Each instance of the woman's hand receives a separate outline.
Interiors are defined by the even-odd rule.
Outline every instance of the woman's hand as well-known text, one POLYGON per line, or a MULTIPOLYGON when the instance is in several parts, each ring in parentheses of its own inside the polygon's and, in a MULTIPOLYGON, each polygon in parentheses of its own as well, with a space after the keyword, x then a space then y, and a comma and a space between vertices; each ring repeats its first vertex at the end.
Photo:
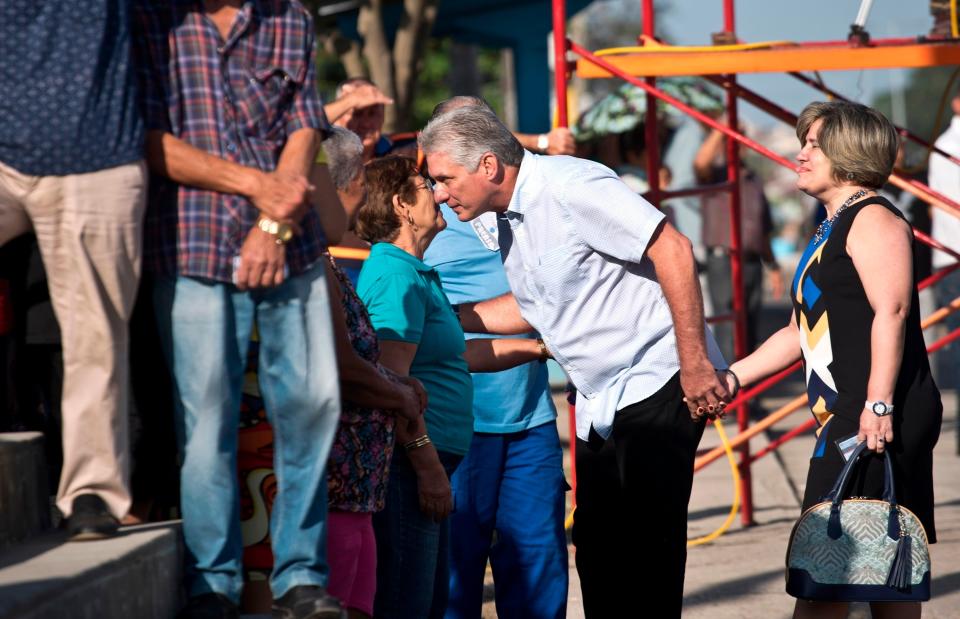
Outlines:
POLYGON ((887 445, 893 440, 894 436, 892 426, 892 415, 878 416, 870 409, 864 408, 860 417, 860 426, 857 438, 858 442, 866 441, 868 449, 882 454, 887 445))
MULTIPOLYGON (((419 402, 419 414, 422 415, 425 411, 428 405, 428 395, 422 383, 417 379, 411 376, 401 376, 397 375, 398 380, 410 387, 413 390, 417 397, 419 402)), ((413 416, 411 420, 416 419, 413 416)))
POLYGON ((402 401, 402 405, 394 410, 404 421, 415 421, 422 413, 421 400, 419 396, 412 386, 408 384, 401 384, 396 386, 398 391, 401 395, 402 401))
POLYGON ((443 467, 438 459, 434 459, 429 465, 417 469, 419 504, 422 512, 438 523, 449 515, 453 508, 452 492, 449 480, 443 467))

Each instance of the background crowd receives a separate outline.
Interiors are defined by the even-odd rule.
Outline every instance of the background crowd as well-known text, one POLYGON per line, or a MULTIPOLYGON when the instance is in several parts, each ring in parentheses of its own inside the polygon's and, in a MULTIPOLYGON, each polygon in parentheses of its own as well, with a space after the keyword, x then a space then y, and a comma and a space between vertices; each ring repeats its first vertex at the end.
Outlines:
MULTIPOLYGON (((185 617, 237 617, 250 571, 267 570, 274 617, 340 617, 341 606, 357 617, 478 617, 489 560, 500 617, 563 617, 566 611, 568 562, 564 518, 566 483, 546 360, 555 356, 583 393, 577 468, 582 485, 574 539, 588 613, 612 617, 634 577, 665 596, 664 614, 679 613, 692 459, 708 405, 712 417, 736 389, 712 373, 734 358, 732 329, 704 333, 695 254, 715 315, 731 312, 729 198, 721 192, 703 198, 700 242, 694 248, 639 196, 648 188, 642 125, 601 144, 578 144, 565 128, 534 135, 507 133, 484 100, 457 96, 438 105, 419 145, 383 135, 384 109, 393 102, 366 78, 348 78, 327 103, 315 91, 315 32, 310 14, 297 2, 271 1, 36 3, 20 0, 0 32, 0 56, 61 86, 42 93, 10 86, 0 127, 0 431, 39 430, 45 434, 50 480, 64 526, 75 541, 108 538, 122 525, 181 516, 186 550, 185 617), (524 219, 555 212, 556 204, 514 201, 494 187, 507 178, 522 196, 548 195, 552 179, 582 177, 585 183, 557 202, 578 201, 569 239, 521 233, 524 219), (497 155, 485 193, 457 182, 458 138, 497 155), (615 554, 642 552, 653 542, 636 536, 637 521, 664 532, 659 544, 669 566, 623 571, 615 554), (634 356, 621 377, 596 361, 597 350, 634 356), (601 282, 569 279, 570 247, 601 282), (330 246, 371 249, 366 261, 333 259, 330 246), (676 467, 655 486, 641 472, 671 459, 676 467), (647 514, 645 491, 668 497, 661 515, 647 514), (645 205, 632 216, 605 214, 599 195, 625 209, 645 205), (535 155, 570 155, 579 149, 607 166, 566 157, 530 159, 535 155), (647 332, 623 332, 624 307, 647 332), (692 367, 698 369, 702 400, 692 401, 692 367), (270 472, 244 464, 244 453, 254 453, 270 472), (649 433, 667 432, 675 442, 657 446, 649 433), (539 265, 521 262, 529 250, 543 254, 539 265), (476 121, 483 138, 459 134, 476 121), (678 315, 681 298, 700 312, 678 315)), ((785 281, 771 247, 772 220, 762 181, 747 169, 740 182, 749 352, 758 346, 761 302, 785 295, 785 281)), ((669 157, 659 179, 663 188, 685 177, 707 185, 726 178, 722 133, 697 128, 685 158, 669 157)), ((960 198, 957 167, 934 154, 929 183, 944 195, 960 198)), ((907 341, 916 394, 933 399, 936 388, 919 360, 911 313, 907 341)), ((960 101, 954 98, 952 125, 936 145, 960 154, 960 101)), ((933 236, 960 239, 956 220, 934 211, 933 236)), ((747 383, 768 372, 759 355, 733 367, 747 383)), ((936 437, 933 419, 910 436, 923 452, 936 437)), ((958 296, 956 272, 936 288, 942 305, 958 296)), ((928 463, 920 459, 910 489, 925 488, 928 463)), ((679 132, 661 136, 660 148, 684 149, 679 132)), ((836 216, 835 194, 808 190, 836 216)), ((920 227, 926 213, 912 205, 902 208, 920 227)), ((956 369, 956 343, 943 356, 943 367, 956 369)), ((931 268, 918 253, 919 276, 931 268)), ((933 266, 951 261, 937 251, 933 266)))

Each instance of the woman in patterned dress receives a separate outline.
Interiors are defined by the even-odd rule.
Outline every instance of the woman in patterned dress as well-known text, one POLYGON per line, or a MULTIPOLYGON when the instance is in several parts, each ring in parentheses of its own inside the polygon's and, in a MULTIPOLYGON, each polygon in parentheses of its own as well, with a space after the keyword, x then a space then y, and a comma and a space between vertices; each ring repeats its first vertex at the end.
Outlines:
MULTIPOLYGON (((327 272, 332 310, 340 302, 343 312, 332 311, 342 402, 341 419, 328 462, 328 552, 330 568, 328 591, 343 602, 351 619, 372 616, 376 582, 376 548, 371 514, 384 508, 389 466, 393 450, 395 417, 398 412, 406 420, 419 420, 426 403, 425 391, 416 379, 398 376, 381 365, 379 344, 369 316, 350 281, 327 252, 327 272)), ((331 177, 343 210, 324 204, 325 232, 331 244, 335 244, 346 227, 352 227, 358 210, 366 199, 365 178, 362 159, 363 147, 358 137, 346 129, 335 127, 323 145, 331 177)), ((314 182, 321 187, 322 178, 314 182)))
MULTIPOLYGON (((939 434, 942 409, 939 392, 933 382, 921 332, 911 229, 899 211, 877 193, 892 171, 899 141, 893 125, 877 111, 851 102, 810 103, 801 114, 796 128, 800 144, 797 188, 826 204, 827 218, 814 235, 800 261, 791 291, 794 307, 789 324, 769 338, 756 352, 730 366, 742 384, 752 383, 803 359, 809 404, 819 426, 802 508, 810 508, 829 492, 845 461, 836 443, 853 436, 877 453, 892 455, 898 502, 918 515, 932 544, 936 538, 933 514, 932 453, 939 434)), ((883 485, 883 459, 872 456, 858 471, 851 494, 880 497, 883 485)), ((848 604, 797 600, 795 619, 846 617, 848 604)), ((871 603, 874 618, 919 618, 920 603, 871 603)))

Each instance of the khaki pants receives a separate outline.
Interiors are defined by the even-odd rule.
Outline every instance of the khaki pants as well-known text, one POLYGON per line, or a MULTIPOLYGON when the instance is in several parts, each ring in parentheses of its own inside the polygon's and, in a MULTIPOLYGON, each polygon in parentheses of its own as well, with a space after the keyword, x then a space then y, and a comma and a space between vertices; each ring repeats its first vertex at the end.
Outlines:
POLYGON ((141 259, 142 225, 146 191, 146 169, 142 161, 96 172, 63 176, 28 176, 0 163, 0 245, 32 228, 35 232, 46 272, 51 299, 61 332, 64 373, 62 408, 63 466, 57 497, 57 506, 69 518, 74 498, 87 492, 100 496, 118 519, 129 511, 128 401, 129 393, 128 324, 138 285, 141 259))

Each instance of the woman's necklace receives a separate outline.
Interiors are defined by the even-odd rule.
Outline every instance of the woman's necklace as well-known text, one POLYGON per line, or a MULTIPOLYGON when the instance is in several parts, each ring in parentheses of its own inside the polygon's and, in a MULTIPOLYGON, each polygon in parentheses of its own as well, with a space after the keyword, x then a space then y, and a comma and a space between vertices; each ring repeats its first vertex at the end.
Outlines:
POLYGON ((852 204, 867 194, 867 190, 860 189, 846 200, 842 204, 830 218, 823 221, 818 227, 814 235, 814 242, 818 243, 822 240, 823 236, 829 232, 834 222, 841 213, 852 204))

